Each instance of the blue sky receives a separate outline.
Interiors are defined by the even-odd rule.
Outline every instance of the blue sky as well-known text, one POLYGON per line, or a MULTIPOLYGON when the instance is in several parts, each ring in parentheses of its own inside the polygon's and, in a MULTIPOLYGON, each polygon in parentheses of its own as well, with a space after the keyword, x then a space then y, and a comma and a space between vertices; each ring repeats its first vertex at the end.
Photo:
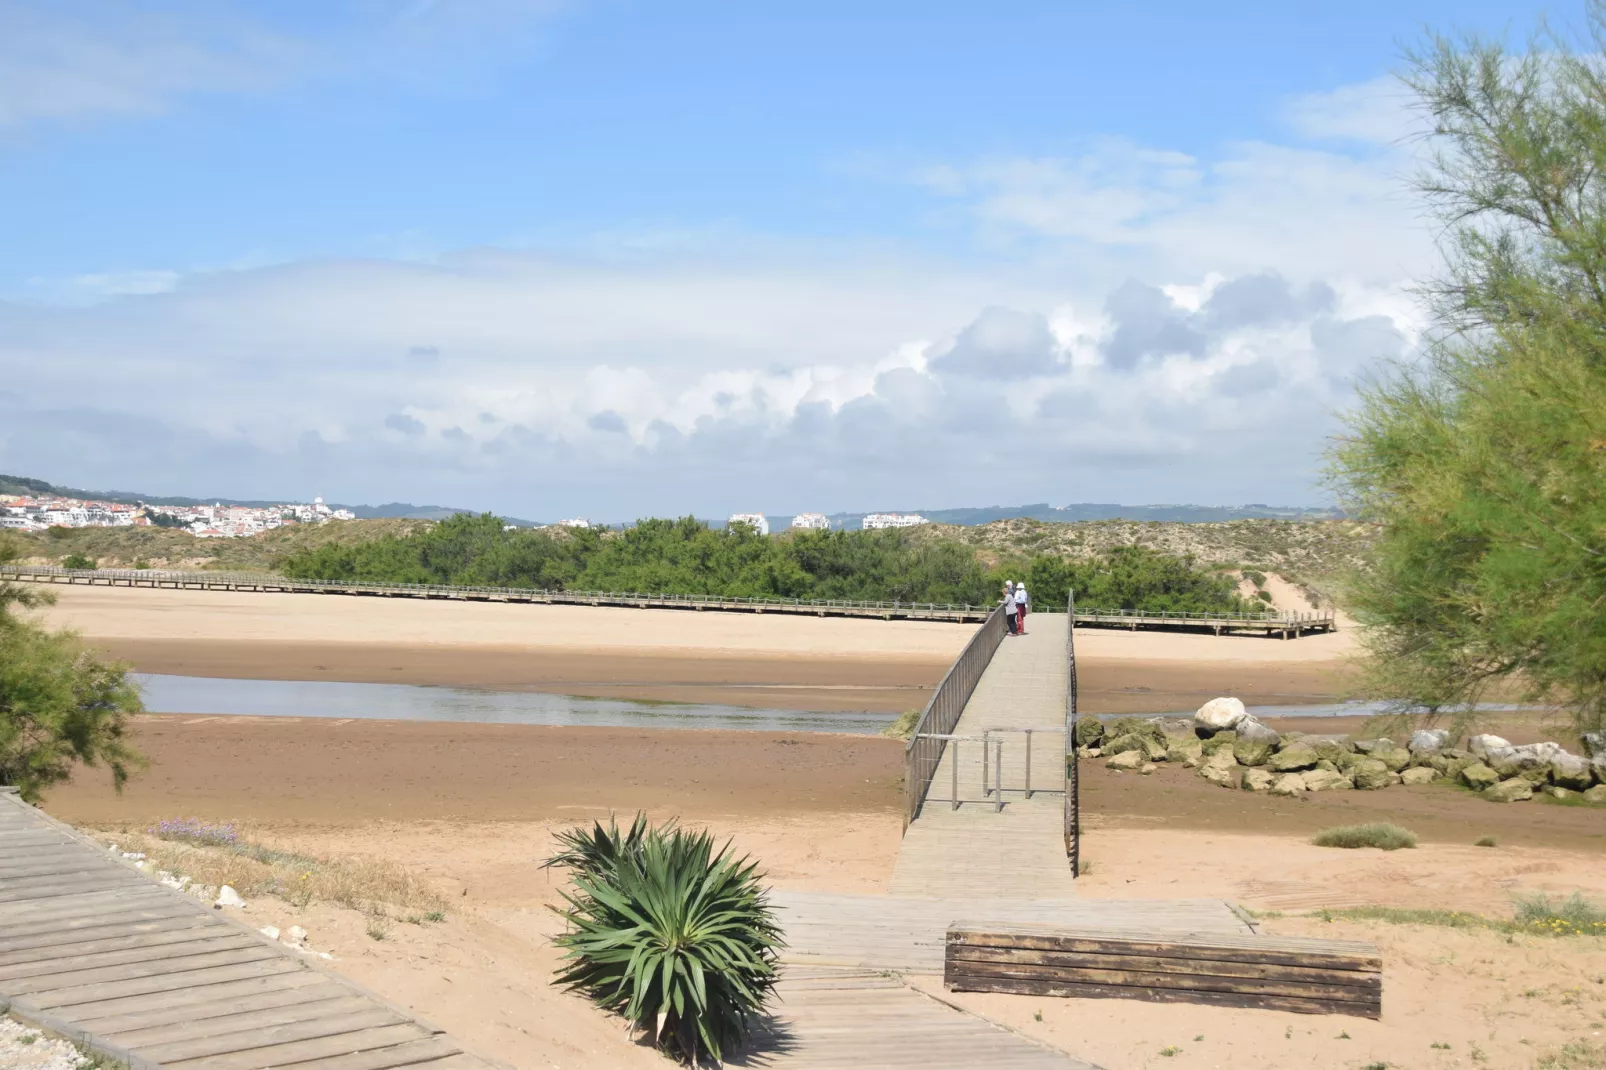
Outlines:
POLYGON ((207 495, 447 502, 529 516, 953 506, 1021 501, 1323 501, 1313 472, 1358 371, 1410 350, 1421 324, 1406 287, 1433 265, 1432 240, 1402 181, 1414 165, 1411 117, 1388 75, 1425 26, 1525 33, 1541 8, 1471 3, 1225 4, 460 2, 25 4, 0 0, 0 413, 0 469, 68 483, 207 495))

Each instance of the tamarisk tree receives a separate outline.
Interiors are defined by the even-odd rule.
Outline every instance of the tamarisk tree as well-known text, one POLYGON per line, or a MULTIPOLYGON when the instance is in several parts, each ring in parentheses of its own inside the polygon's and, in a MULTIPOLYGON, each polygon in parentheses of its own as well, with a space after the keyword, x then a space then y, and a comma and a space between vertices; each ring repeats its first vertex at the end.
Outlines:
POLYGON ((1480 38, 1434 38, 1410 57, 1404 79, 1430 124, 1429 161, 1417 179, 1417 190, 1442 225, 1442 272, 1420 289, 1431 318, 1420 361, 1387 370, 1362 387, 1358 406, 1330 455, 1332 481, 1352 511, 1381 524, 1375 567, 1357 576, 1351 594, 1356 614, 1366 621, 1370 686, 1378 694, 1439 710, 1470 712, 1492 684, 1571 709, 1580 732, 1606 724, 1606 11, 1598 0, 1589 6, 1589 28, 1579 42, 1544 33, 1520 51, 1480 38))
MULTIPOLYGON (((129 716, 142 710, 139 694, 121 666, 103 662, 82 647, 71 633, 50 631, 20 612, 49 603, 48 593, 0 578, 0 785, 17 786, 25 799, 36 802, 45 787, 69 779, 74 765, 107 766, 119 791, 133 768, 144 762, 126 740, 129 716)), ((15 547, 0 539, 0 565, 15 559, 15 547)))

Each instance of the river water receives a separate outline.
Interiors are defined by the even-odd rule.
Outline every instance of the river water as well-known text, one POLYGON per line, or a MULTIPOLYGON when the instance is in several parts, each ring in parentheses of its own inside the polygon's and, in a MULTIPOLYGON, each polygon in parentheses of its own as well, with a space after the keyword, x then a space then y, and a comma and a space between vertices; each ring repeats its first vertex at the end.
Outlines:
POLYGON ((137 674, 147 711, 154 713, 277 716, 623 727, 723 729, 874 734, 893 721, 895 715, 866 712, 821 712, 591 698, 534 692, 509 692, 399 684, 261 680, 137 674))
MULTIPOLYGON (((893 721, 895 715, 869 712, 823 712, 590 698, 535 692, 510 692, 399 684, 261 680, 140 674, 136 676, 147 708, 152 713, 313 717, 651 728, 687 728, 875 734, 893 721)), ((1259 718, 1368 716, 1385 710, 1384 702, 1250 707, 1249 711, 1259 718)), ((1191 717, 1193 710, 1159 713, 1163 716, 1191 717)), ((1519 707, 1488 705, 1490 711, 1512 710, 1519 707)), ((1124 715, 1099 715, 1105 720, 1124 715)))

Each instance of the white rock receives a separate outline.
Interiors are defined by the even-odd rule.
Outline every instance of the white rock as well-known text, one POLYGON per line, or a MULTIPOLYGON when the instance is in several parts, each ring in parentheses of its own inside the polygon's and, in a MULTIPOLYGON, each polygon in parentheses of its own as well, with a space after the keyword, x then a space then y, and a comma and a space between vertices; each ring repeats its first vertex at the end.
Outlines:
POLYGON ((1433 754, 1443 750, 1449 743, 1449 731, 1441 729, 1421 729, 1413 732, 1408 743, 1408 750, 1414 754, 1422 753, 1433 754))
POLYGON ((1215 731, 1223 731, 1232 729, 1248 715, 1242 701, 1234 697, 1219 697, 1204 704, 1194 715, 1194 724, 1215 731))
POLYGON ((1508 740, 1492 734, 1480 734, 1471 737, 1468 742, 1468 751, 1480 759, 1484 758, 1490 749, 1497 750, 1507 748, 1511 746, 1508 740))
POLYGON ((228 907, 243 908, 246 904, 244 900, 232 886, 225 885, 220 888, 217 898, 214 902, 214 907, 228 907))
POLYGON ((260 927, 259 932, 271 940, 278 940, 280 937, 280 929, 271 925, 260 927))
POLYGON ((304 944, 307 939, 308 935, 307 931, 302 927, 298 925, 292 925, 288 931, 288 933, 284 938, 284 942, 294 945, 299 945, 304 944))
POLYGON ((122 856, 125 860, 136 861, 144 860, 147 856, 141 852, 123 852, 122 856))
POLYGON ((1307 790, 1305 781, 1302 775, 1298 773, 1287 773, 1275 779, 1269 789, 1269 794, 1285 796, 1295 796, 1307 790))

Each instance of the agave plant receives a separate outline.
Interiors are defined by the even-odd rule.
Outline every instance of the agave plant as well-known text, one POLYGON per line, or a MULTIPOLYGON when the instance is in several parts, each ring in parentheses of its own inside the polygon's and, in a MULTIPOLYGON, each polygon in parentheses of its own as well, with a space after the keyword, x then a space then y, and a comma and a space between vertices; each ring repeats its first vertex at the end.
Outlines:
POLYGON ((658 1047, 675 1057, 694 1064, 700 1051, 718 1059, 745 1036, 752 1019, 761 1012, 775 984, 777 951, 784 945, 755 864, 746 857, 734 858, 729 842, 717 849, 708 831, 691 832, 671 825, 653 828, 640 815, 627 833, 597 824, 591 834, 579 829, 559 837, 565 848, 548 863, 574 866, 573 889, 563 893, 568 906, 558 910, 570 924, 556 942, 567 952, 557 980, 649 1030, 658 1047))

